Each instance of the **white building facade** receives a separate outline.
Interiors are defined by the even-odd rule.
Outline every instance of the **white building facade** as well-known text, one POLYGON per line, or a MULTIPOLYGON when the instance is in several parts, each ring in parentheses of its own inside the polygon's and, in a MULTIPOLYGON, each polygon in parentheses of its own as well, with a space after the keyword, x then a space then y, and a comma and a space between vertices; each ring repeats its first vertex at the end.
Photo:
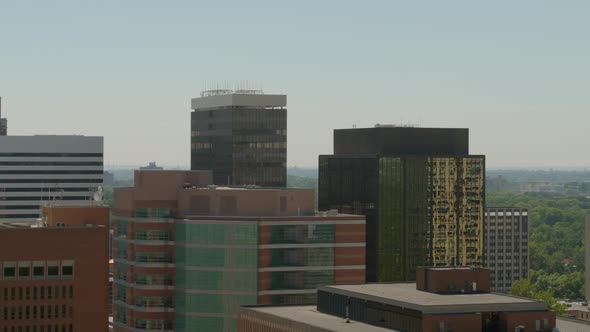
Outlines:
POLYGON ((40 206, 58 201, 60 205, 87 205, 90 201, 95 200, 103 181, 103 137, 43 135, 36 136, 0 136, 0 222, 36 222, 40 216, 40 206))

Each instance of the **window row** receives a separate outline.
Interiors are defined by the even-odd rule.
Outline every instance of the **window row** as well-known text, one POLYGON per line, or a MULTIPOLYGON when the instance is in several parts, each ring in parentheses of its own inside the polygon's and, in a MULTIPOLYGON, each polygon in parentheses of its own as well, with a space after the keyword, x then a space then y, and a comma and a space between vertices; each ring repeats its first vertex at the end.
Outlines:
POLYGON ((73 289, 73 285, 65 286, 67 285, 57 285, 53 286, 12 287, 2 288, 2 298, 4 302, 11 301, 34 300, 41 299, 39 300, 68 299, 72 299, 74 294, 73 289))
POLYGON ((57 324, 53 325, 50 324, 46 325, 35 325, 13 326, 9 327, 4 325, 2 332, 73 332, 73 328, 72 324, 64 325, 59 325, 57 324))
POLYGON ((41 305, 39 306, 35 305, 31 306, 27 305, 28 306, 8 307, 2 308, 2 317, 4 322, 11 321, 37 319, 60 319, 73 318, 73 306, 59 305, 41 305))
POLYGON ((170 231, 160 230, 139 230, 135 231, 135 240, 140 240, 165 241, 169 241, 171 238, 171 233, 170 231))
POLYGON ((0 276, 0 280, 24 280, 61 279, 73 279, 74 275, 74 261, 70 260, 64 260, 62 261, 33 261, 5 262, 0 263, 2 273, 0 276))

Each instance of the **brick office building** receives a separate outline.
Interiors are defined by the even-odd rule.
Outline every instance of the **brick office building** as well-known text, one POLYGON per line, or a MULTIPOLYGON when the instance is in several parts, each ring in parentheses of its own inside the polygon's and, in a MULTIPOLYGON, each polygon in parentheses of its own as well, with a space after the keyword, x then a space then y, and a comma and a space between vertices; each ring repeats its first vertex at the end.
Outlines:
POLYGON ((364 217, 332 213, 314 213, 314 190, 298 189, 244 188, 211 186, 211 171, 135 171, 135 187, 115 189, 114 251, 115 301, 115 331, 130 331, 136 329, 150 329, 172 331, 235 331, 238 306, 245 304, 298 304, 315 302, 316 285, 364 282, 365 246, 364 217))
POLYGON ((556 317, 543 302, 498 294, 490 293, 490 270, 486 269, 465 267, 461 268, 417 268, 417 283, 370 284, 352 285, 318 286, 317 311, 311 312, 309 307, 240 307, 238 323, 238 332, 276 332, 283 331, 285 326, 304 326, 306 329, 293 329, 293 331, 339 331, 351 321, 353 325, 366 324, 394 331, 420 332, 481 331, 534 331, 551 332, 556 325, 556 317), (327 316, 342 318, 339 320, 331 319, 327 316))
MULTIPOLYGON (((74 331, 107 332, 108 323, 108 228, 103 225, 108 223, 108 212, 105 219, 101 212, 107 207, 76 207, 81 215, 95 215, 78 224, 72 219, 47 217, 48 223, 46 227, 31 228, 22 224, 4 223, 0 225, 0 332, 69 332, 74 331)), ((59 207, 54 207, 60 211, 54 212, 52 207, 45 207, 43 211, 53 216, 59 216, 63 210, 59 207)))

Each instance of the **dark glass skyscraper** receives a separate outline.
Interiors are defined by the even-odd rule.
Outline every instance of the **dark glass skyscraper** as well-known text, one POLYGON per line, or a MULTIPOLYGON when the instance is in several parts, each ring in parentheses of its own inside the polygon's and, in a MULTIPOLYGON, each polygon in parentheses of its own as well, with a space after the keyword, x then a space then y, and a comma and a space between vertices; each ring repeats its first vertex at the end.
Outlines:
POLYGON ((482 265, 483 241, 485 156, 468 154, 468 129, 448 129, 393 127, 378 127, 373 128, 334 130, 334 155, 322 155, 319 159, 319 210, 336 209, 343 213, 362 214, 366 216, 367 251, 367 281, 389 282, 415 280, 415 271, 417 266, 431 266, 482 265))
POLYGON ((240 185, 257 185, 265 187, 286 187, 287 125, 286 95, 273 95, 263 94, 259 91, 246 91, 216 90, 204 92, 201 97, 192 99, 191 130, 191 170, 213 170, 215 184, 240 185))

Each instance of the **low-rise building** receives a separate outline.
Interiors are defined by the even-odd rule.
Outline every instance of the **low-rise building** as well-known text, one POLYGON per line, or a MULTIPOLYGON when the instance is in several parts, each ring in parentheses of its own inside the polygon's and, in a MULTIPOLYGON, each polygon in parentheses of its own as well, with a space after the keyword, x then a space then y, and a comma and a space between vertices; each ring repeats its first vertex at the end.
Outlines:
POLYGON ((60 207, 45 207, 43 218, 48 223, 31 228, 29 223, 0 223, 0 332, 24 331, 36 332, 69 331, 107 332, 108 324, 108 207, 86 207, 64 208, 79 210, 66 212, 60 207), (106 221, 102 212, 107 210, 106 221), (81 215, 85 220, 78 219, 81 215))
MULTIPOLYGON (((420 332, 481 331, 533 331, 552 332, 556 325, 556 317, 544 302, 489 292, 490 282, 490 269, 462 267, 460 268, 417 268, 417 283, 362 284, 348 285, 318 286, 317 295, 317 311, 324 314, 342 318, 331 322, 333 327, 350 320, 357 324, 361 323, 379 327, 392 331, 420 332)), ((282 328, 291 324, 299 324, 296 313, 292 319, 278 309, 274 312, 270 308, 260 307, 245 307, 240 309, 238 324, 239 332, 261 331, 268 332, 286 331, 282 328)), ((309 318, 307 329, 293 329, 293 331, 326 331, 309 318)), ((279 307, 294 313, 307 309, 288 307, 279 307)))

